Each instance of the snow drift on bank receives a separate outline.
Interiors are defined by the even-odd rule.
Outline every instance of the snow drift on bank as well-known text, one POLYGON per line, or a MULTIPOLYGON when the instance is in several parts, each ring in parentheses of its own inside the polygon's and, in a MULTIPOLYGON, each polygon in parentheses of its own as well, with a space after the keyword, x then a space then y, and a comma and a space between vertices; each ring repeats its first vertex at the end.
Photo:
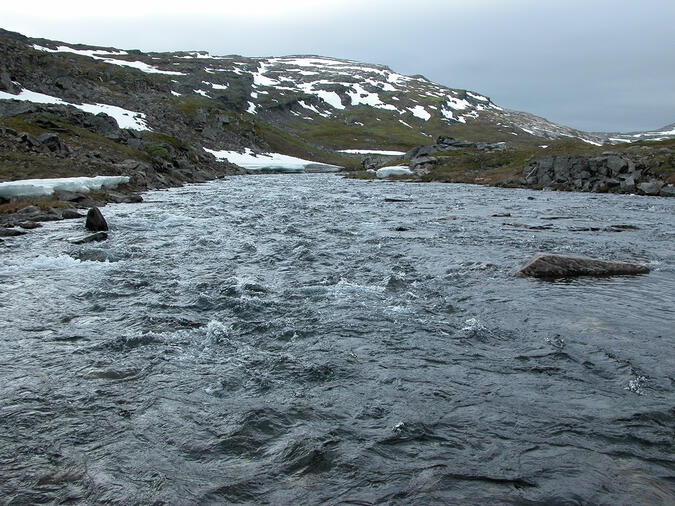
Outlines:
POLYGON ((414 173, 406 166, 391 166, 385 167, 380 169, 376 171, 377 178, 385 178, 393 176, 411 175, 414 173))
POLYGON ((106 188, 114 188, 120 184, 129 182, 130 178, 126 176, 96 176, 94 177, 80 177, 49 179, 33 179, 4 182, 0 183, 0 197, 7 198, 21 196, 43 196, 50 195, 57 191, 87 192, 92 191, 97 191, 106 188))

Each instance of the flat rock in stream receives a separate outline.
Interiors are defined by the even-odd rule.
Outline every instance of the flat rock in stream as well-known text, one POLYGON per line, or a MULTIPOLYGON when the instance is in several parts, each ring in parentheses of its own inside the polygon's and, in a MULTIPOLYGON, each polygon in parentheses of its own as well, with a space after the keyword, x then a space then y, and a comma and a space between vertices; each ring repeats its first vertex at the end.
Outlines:
POLYGON ((11 237, 24 235, 27 233, 26 232, 12 228, 0 228, 0 237, 11 237))
POLYGON ((649 268, 643 265, 621 262, 615 262, 579 257, 542 253, 538 253, 516 274, 520 277, 555 278, 563 277, 629 275, 645 274, 650 272, 649 268))
POLYGON ((108 234, 104 231, 100 231, 90 235, 77 239, 71 240, 71 243, 77 245, 89 243, 94 242, 100 242, 105 240, 108 238, 108 234))

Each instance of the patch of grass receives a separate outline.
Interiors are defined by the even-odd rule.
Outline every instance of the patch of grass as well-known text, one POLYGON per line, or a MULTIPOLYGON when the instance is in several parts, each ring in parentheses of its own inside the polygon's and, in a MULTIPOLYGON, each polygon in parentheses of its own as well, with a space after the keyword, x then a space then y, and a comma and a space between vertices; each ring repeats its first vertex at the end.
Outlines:
POLYGON ((160 144, 164 143, 173 146, 175 149, 183 151, 189 151, 191 146, 182 140, 170 135, 153 131, 146 131, 144 137, 155 143, 160 144))
POLYGON ((190 96, 187 95, 179 97, 172 97, 171 102, 174 108, 181 113, 192 118, 196 117, 199 109, 203 109, 210 113, 216 106, 213 100, 202 96, 190 96))
POLYGON ((665 181, 666 183, 675 184, 675 160, 672 154, 670 155, 662 155, 655 157, 654 161, 657 165, 651 169, 652 173, 665 181))
POLYGON ((377 179, 376 173, 360 170, 362 171, 353 171, 349 172, 348 177, 352 179, 369 180, 377 179))
POLYGON ((170 158, 169 151, 163 146, 159 144, 151 142, 144 142, 143 145, 145 151, 153 158, 161 158, 167 160, 170 158))
POLYGON ((64 208, 73 207, 72 203, 55 200, 42 200, 33 198, 14 202, 2 204, 0 204, 0 213, 5 215, 14 213, 28 206, 38 206, 42 211, 47 211, 51 208, 64 208))
POLYGON ((352 170, 360 167, 359 161, 351 157, 347 157, 311 144, 300 138, 288 132, 267 124, 258 123, 257 128, 257 134, 261 136, 269 145, 272 151, 279 152, 305 159, 336 165, 352 170))
POLYGON ((431 139, 423 135, 419 131, 411 129, 399 123, 392 123, 388 121, 374 122, 377 124, 370 124, 360 120, 358 115, 351 115, 347 122, 318 118, 311 122, 307 121, 300 121, 288 125, 297 135, 306 140, 332 149, 368 148, 399 150, 406 151, 414 146, 431 143, 431 139), (367 126, 360 126, 354 122, 360 122, 367 126))
POLYGON ((19 116, 13 116, 11 117, 3 118, 1 122, 6 126, 15 130, 19 133, 25 132, 36 137, 41 135, 46 132, 46 130, 31 122, 19 116))

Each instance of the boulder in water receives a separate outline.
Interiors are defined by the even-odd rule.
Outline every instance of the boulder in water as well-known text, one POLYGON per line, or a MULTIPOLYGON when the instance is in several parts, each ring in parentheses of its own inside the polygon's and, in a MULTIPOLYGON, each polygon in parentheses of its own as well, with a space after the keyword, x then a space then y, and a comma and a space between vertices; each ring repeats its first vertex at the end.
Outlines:
POLYGON ((92 232, 106 231, 108 230, 108 226, 106 221, 99 209, 97 207, 93 207, 87 213, 85 226, 87 230, 94 231, 92 232))
POLYGON ((24 235, 27 233, 20 230, 18 230, 11 228, 0 228, 0 237, 11 237, 24 235))
POLYGON ((563 277, 590 276, 631 275, 645 274, 650 271, 648 267, 642 265, 622 262, 615 262, 579 257, 542 253, 538 253, 516 274, 520 277, 555 278, 563 277))

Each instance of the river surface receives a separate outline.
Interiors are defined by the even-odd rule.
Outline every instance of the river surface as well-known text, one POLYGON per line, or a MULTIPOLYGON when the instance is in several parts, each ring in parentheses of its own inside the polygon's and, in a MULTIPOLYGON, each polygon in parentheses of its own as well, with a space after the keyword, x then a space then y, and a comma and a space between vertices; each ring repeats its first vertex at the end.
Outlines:
POLYGON ((146 194, 144 204, 109 205, 102 209, 112 229, 108 242, 75 246, 67 240, 85 234, 82 220, 51 223, 0 245, 0 491, 2 503, 218 504, 235 503, 310 504, 567 503, 666 504, 675 502, 674 432, 675 422, 675 199, 500 189, 466 185, 365 182, 320 174, 246 176, 146 194), (513 275, 538 250, 649 264, 649 275, 546 282, 513 275))

